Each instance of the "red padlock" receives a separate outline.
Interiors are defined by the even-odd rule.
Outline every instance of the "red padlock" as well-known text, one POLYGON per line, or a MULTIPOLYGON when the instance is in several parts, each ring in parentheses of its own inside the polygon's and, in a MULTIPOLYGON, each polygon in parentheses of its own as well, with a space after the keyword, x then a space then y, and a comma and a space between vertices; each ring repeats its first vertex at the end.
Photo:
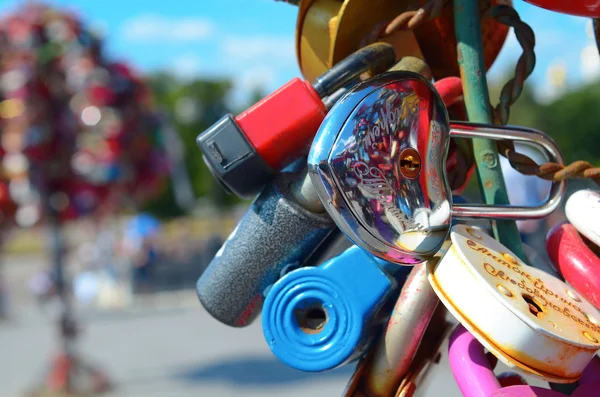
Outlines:
POLYGON ((600 17, 600 1, 596 0, 524 0, 529 3, 545 9, 565 14, 585 17, 598 18, 600 17))
POLYGON ((600 258, 588 247, 575 227, 569 223, 565 222, 554 227, 548 232, 546 240, 546 249, 551 260, 566 282, 571 285, 591 303, 597 308, 600 308, 600 258))

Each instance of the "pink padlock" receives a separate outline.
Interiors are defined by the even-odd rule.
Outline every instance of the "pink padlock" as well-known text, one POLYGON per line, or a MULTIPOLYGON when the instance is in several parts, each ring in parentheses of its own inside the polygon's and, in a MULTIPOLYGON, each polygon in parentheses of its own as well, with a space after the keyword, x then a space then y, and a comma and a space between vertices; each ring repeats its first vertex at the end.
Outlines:
MULTIPOLYGON (((460 324, 452 334, 449 341, 449 363, 455 379, 464 397, 568 397, 565 394, 555 391, 534 386, 524 385, 516 385, 503 387, 494 373, 491 365, 485 353, 484 348, 470 332, 460 324)), ((579 382, 579 386, 570 397, 597 397, 600 390, 600 359, 596 355, 583 372, 579 382)))

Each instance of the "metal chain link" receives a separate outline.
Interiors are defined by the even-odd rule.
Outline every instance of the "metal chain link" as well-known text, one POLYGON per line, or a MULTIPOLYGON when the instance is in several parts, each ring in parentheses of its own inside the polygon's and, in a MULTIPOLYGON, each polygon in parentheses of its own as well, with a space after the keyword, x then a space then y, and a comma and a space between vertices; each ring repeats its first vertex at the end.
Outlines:
MULTIPOLYGON (((494 18, 499 22, 513 28, 518 41, 523 49, 523 53, 517 63, 514 77, 506 83, 501 92, 500 101, 496 108, 493 108, 493 123, 501 125, 507 124, 510 112, 510 107, 518 98, 522 92, 524 83, 535 67, 536 59, 534 51, 535 41, 535 36, 531 27, 521 20, 515 9, 507 5, 498 5, 493 7, 486 13, 486 17, 494 18)), ((545 180, 558 181, 577 178, 590 178, 600 185, 600 168, 595 168, 589 162, 578 160, 567 166, 561 164, 550 162, 540 165, 526 155, 516 152, 513 141, 498 141, 498 149, 501 154, 508 159, 512 167, 524 175, 535 175, 545 180)), ((598 30, 596 24, 596 33, 598 38, 598 30)))

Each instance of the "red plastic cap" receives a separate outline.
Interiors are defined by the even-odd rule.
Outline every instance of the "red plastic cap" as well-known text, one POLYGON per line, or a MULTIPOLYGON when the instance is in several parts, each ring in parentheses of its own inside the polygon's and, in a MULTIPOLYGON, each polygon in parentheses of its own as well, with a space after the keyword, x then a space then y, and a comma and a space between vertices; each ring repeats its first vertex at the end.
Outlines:
POLYGON ((600 2, 597 0, 524 0, 527 2, 542 8, 561 13, 571 15, 595 18, 600 18, 600 2))
POLYGON ((295 78, 235 118, 236 122, 252 145, 267 164, 276 170, 280 170, 297 158, 300 154, 308 151, 313 139, 327 112, 326 108, 321 99, 311 85, 299 78, 295 78))
POLYGON ((548 233, 546 239, 546 248, 550 259, 556 267, 566 282, 570 284, 576 291, 582 295, 592 304, 600 310, 600 259, 585 243, 574 226, 567 222, 554 226, 548 233))

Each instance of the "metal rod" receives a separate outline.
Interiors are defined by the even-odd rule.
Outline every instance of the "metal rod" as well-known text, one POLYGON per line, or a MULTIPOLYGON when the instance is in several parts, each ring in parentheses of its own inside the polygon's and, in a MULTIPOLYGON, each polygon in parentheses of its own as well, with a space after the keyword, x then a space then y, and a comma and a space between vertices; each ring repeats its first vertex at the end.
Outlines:
POLYGON ((367 368, 365 376, 365 389, 370 391, 375 396, 390 396, 395 392, 403 376, 407 373, 439 301, 437 296, 431 287, 427 278, 426 263, 421 263, 413 268, 403 288, 392 315, 389 320, 387 329, 375 351, 375 355, 367 368))
MULTIPOLYGON (((491 124, 491 113, 483 53, 479 4, 477 0, 454 0, 455 25, 458 51, 458 60, 463 86, 464 98, 469 118, 472 122, 491 124)), ((476 167, 481 193, 486 204, 493 204, 506 205, 510 204, 499 160, 495 142, 482 139, 473 139, 473 145, 476 167)), ((493 236, 520 258, 527 263, 527 258, 523 248, 518 229, 514 221, 504 220, 492 221, 493 236)))
MULTIPOLYGON (((451 122, 450 136, 471 139, 482 138, 492 141, 505 139, 515 142, 522 142, 539 148, 551 162, 563 164, 564 160, 559 148, 551 138, 540 131, 525 128, 505 127, 500 127, 471 123, 451 122)), ((548 199, 542 204, 536 207, 469 204, 458 204, 453 206, 452 213, 455 218, 470 218, 505 219, 520 220, 544 218, 553 212, 560 205, 566 190, 566 181, 552 183, 548 199)))
POLYGON ((52 197, 50 193, 45 197, 46 213, 48 220, 49 246, 51 261, 51 265, 55 275, 55 279, 56 291, 60 306, 60 312, 58 322, 59 336, 62 346, 63 352, 70 356, 74 353, 74 344, 76 337, 75 324, 72 307, 69 284, 65 275, 65 265, 64 260, 65 244, 62 231, 62 227, 59 216, 51 203, 52 197))
MULTIPOLYGON (((348 387, 344 395, 346 397, 387 397, 394 396, 403 378, 409 373, 409 369, 416 363, 415 357, 440 301, 429 283, 427 272, 427 261, 413 267, 406 281, 403 286, 385 330, 363 365, 361 367, 361 375, 352 386, 348 387)), ((449 238, 431 261, 437 261, 444 256, 451 245, 449 238)), ((426 360, 421 360, 423 366, 426 360)))

